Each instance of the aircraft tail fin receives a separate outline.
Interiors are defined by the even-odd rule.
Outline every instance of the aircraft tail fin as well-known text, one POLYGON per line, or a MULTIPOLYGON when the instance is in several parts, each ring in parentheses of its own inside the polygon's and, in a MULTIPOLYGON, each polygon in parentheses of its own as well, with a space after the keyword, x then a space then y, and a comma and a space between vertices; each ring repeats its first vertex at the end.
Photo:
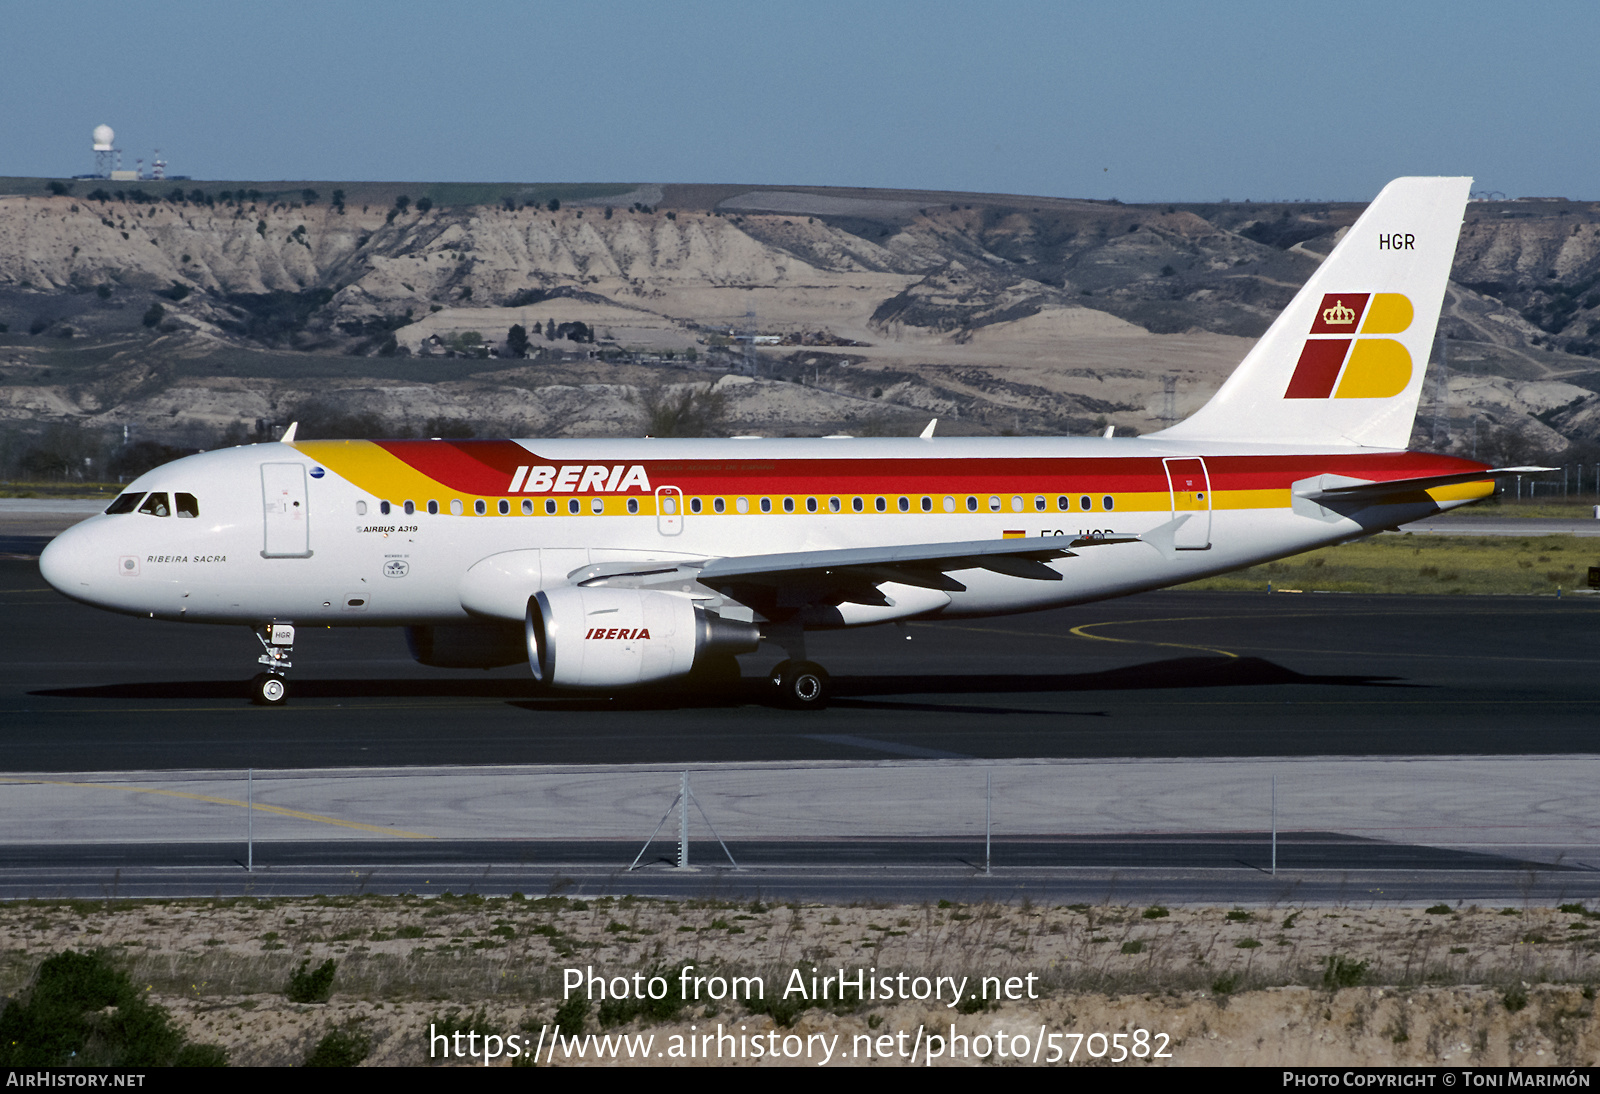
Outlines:
POLYGON ((1152 436, 1169 439, 1348 445, 1401 449, 1408 444, 1470 188, 1471 178, 1396 178, 1379 194, 1211 400, 1189 419, 1152 436))

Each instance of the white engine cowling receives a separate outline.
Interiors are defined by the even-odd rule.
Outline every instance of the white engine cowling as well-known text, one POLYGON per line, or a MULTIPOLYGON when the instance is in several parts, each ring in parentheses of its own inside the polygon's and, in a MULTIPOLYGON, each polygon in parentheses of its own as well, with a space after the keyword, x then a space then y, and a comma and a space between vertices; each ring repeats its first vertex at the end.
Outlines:
POLYGON ((617 588, 568 586, 541 591, 528 600, 526 626, 528 660, 535 679, 554 686, 582 688, 622 687, 687 675, 706 656, 752 652, 761 638, 756 624, 726 620, 681 595, 657 591, 617 588))

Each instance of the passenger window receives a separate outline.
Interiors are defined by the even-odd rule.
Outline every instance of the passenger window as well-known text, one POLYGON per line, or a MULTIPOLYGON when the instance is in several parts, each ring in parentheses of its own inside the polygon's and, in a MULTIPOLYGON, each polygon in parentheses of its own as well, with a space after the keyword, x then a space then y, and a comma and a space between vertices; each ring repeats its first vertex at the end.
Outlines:
POLYGON ((545 511, 547 515, 554 515, 557 511, 557 503, 555 499, 551 498, 547 498, 545 502, 545 511))
POLYGON ((124 493, 114 500, 104 512, 108 515, 118 515, 132 512, 144 496, 144 493, 124 493))
POLYGON ((910 508, 909 499, 903 496, 898 499, 898 508, 900 512, 908 512, 910 508))
POLYGON ((439 511, 439 505, 437 500, 429 500, 427 504, 427 512, 431 515, 438 515, 439 511))
POLYGON ((807 512, 814 513, 818 511, 818 503, 816 497, 809 497, 806 502, 807 512))
POLYGON ((829 508, 831 512, 840 512, 842 508, 840 499, 837 497, 831 497, 829 500, 829 508))
POLYGON ((921 510, 924 512, 931 512, 932 508, 932 499, 925 495, 921 500, 921 510))
POLYGON ((951 496, 946 496, 943 501, 943 508, 945 512, 950 513, 955 512, 956 507, 954 498, 951 496))
POLYGON ((713 510, 717 513, 723 513, 725 510, 724 498, 717 497, 713 502, 713 510))
POLYGON ((771 499, 764 497, 760 501, 760 508, 762 513, 770 513, 772 509, 771 499))
POLYGON ((463 514, 463 504, 461 499, 451 499, 449 507, 452 515, 459 516, 463 514))
POLYGON ((521 502, 521 510, 524 515, 532 515, 534 511, 533 500, 525 497, 521 502))
POLYGON ((978 501, 976 497, 972 496, 968 496, 966 500, 966 507, 969 512, 976 512, 978 508, 978 501))
POLYGON ((999 512, 1001 509, 1001 502, 999 496, 991 496, 989 499, 989 508, 991 512, 999 512))
POLYGON ((878 497, 875 501, 875 509, 879 512, 885 512, 887 508, 886 498, 878 497))
POLYGON ((581 511, 581 504, 578 498, 571 498, 568 503, 568 510, 571 515, 578 515, 581 511))
POLYGON ((186 493, 176 493, 174 496, 176 516, 180 518, 197 518, 199 514, 198 502, 194 495, 186 493))
POLYGON ((700 513, 702 509, 702 502, 700 498, 696 497, 690 500, 689 508, 691 513, 700 513))
POLYGON ((406 516, 414 515, 416 511, 415 503, 411 500, 406 500, 403 505, 403 510, 406 516))
POLYGON ((148 495, 143 503, 138 508, 138 512, 149 515, 160 517, 169 517, 171 512, 167 494, 163 492, 156 492, 148 495))
POLYGON ((477 498, 474 502, 474 509, 475 515, 481 516, 486 515, 487 509, 485 500, 477 498))
POLYGON ((391 513, 391 504, 386 500, 384 500, 379 502, 379 513, 386 516, 391 513))
POLYGON ((1065 496, 1058 496, 1057 501, 1057 509, 1063 512, 1068 511, 1070 507, 1069 499, 1065 496))
POLYGON ((864 508, 863 498, 857 497, 852 500, 852 509, 856 512, 862 512, 864 508))
POLYGON ((738 497, 735 503, 736 510, 741 514, 748 513, 749 509, 748 499, 744 497, 738 497))
POLYGON ((1039 512, 1046 512, 1047 504, 1044 496, 1036 496, 1034 500, 1035 510, 1039 512))
POLYGON ((1024 504, 1022 496, 1014 496, 1011 500, 1011 507, 1013 512, 1020 513, 1024 511, 1024 504))
POLYGON ((1092 507, 1092 502, 1090 496, 1081 496, 1079 500, 1080 509, 1084 511, 1089 511, 1092 507))
POLYGON ((1110 511, 1114 509, 1114 498, 1111 496, 1104 496, 1102 499, 1102 506, 1106 511, 1110 511))
POLYGON ((639 502, 637 498, 629 498, 627 501, 627 510, 630 515, 639 513, 639 502))
POLYGON ((365 516, 367 512, 367 504, 365 500, 358 500, 356 503, 356 512, 358 516, 365 516))
POLYGON ((595 497, 591 499, 591 512, 597 515, 603 515, 605 508, 605 503, 603 498, 599 497, 595 497))
POLYGON ((508 515, 510 512, 510 503, 508 499, 501 499, 498 503, 498 512, 502 515, 508 515))

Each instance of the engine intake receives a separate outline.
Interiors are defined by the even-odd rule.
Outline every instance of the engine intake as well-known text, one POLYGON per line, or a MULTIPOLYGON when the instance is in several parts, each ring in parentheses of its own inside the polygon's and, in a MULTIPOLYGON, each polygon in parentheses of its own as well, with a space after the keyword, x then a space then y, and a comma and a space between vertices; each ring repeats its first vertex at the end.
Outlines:
POLYGON ((730 620, 697 605, 688 597, 659 591, 571 586, 541 591, 529 599, 525 625, 527 658, 535 679, 554 686, 581 688, 622 687, 686 675, 705 657, 753 652, 760 642, 759 628, 753 623, 730 620))

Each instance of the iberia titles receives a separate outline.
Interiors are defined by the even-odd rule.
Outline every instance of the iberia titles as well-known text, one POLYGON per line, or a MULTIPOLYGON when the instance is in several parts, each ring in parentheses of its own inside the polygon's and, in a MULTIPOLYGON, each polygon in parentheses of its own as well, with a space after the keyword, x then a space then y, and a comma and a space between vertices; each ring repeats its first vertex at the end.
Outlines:
POLYGON ((595 465, 570 464, 557 466, 518 466, 505 493, 579 493, 618 494, 635 488, 648 495, 652 489, 644 465, 595 465))

